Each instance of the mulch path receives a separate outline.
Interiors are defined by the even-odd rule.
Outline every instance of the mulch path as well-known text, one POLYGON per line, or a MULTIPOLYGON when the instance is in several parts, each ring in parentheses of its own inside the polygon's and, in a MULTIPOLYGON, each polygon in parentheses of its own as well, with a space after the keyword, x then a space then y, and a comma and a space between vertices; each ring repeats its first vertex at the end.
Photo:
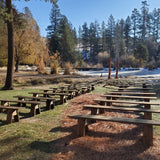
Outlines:
MULTIPOLYGON (((67 109, 67 110, 63 112, 61 120, 61 126, 55 130, 63 131, 65 135, 56 141, 54 147, 57 147, 57 152, 52 155, 52 160, 160 160, 160 139, 154 135, 154 146, 148 148, 142 144, 142 134, 141 130, 142 126, 140 126, 129 124, 125 124, 113 122, 104 122, 100 121, 96 123, 89 125, 89 131, 87 132, 87 136, 83 137, 76 137, 76 128, 77 120, 71 119, 66 116, 73 114, 90 114, 90 110, 83 110, 82 106, 85 104, 95 104, 93 99, 100 97, 100 94, 87 94, 76 97, 72 100, 71 104, 67 109)), ((130 118, 134 118, 138 115, 133 114, 118 112, 105 112, 104 115, 107 116, 113 116, 130 118)))

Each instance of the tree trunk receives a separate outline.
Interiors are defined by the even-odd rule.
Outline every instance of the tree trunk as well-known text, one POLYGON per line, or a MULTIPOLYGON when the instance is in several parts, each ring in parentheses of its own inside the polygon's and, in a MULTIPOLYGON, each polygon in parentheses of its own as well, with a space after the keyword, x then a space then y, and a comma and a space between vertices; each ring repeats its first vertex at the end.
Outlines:
POLYGON ((117 59, 117 63, 116 70, 116 74, 115 78, 118 79, 118 75, 119 65, 119 59, 117 59))
POLYGON ((111 79, 111 58, 109 58, 109 68, 108 79, 111 79))
POLYGON ((15 72, 18 72, 19 70, 18 65, 19 67, 19 58, 17 58, 15 66, 15 72))
POLYGON ((13 25, 13 21, 12 6, 12 1, 10 0, 6 0, 6 8, 8 9, 7 13, 11 15, 11 20, 7 21, 8 38, 8 57, 7 72, 6 78, 5 85, 3 88, 3 89, 8 90, 14 89, 13 88, 13 80, 14 64, 14 40, 13 25))

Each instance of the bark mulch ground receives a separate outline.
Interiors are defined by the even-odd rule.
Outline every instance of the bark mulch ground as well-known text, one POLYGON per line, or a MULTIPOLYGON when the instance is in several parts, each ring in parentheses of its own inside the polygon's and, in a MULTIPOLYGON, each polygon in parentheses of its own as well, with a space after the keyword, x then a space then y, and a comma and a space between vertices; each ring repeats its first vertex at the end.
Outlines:
MULTIPOLYGON (((130 124, 125 124, 113 122, 104 122, 100 121, 96 123, 89 125, 89 131, 87 132, 87 136, 83 137, 76 137, 76 128, 77 120, 67 118, 68 114, 90 114, 90 110, 83 110, 82 106, 85 104, 95 104, 92 100, 100 96, 99 94, 86 94, 75 98, 72 100, 71 104, 66 111, 62 114, 61 125, 59 128, 54 128, 53 131, 64 131, 64 136, 52 143, 56 149, 56 153, 53 154, 52 159, 55 160, 160 160, 160 139, 154 135, 154 146, 148 148, 142 144, 142 133, 141 131, 142 127, 140 124, 139 126, 130 124)), ((114 116, 121 117, 136 118, 137 115, 129 113, 115 112, 105 112, 104 115, 107 116, 114 116)))

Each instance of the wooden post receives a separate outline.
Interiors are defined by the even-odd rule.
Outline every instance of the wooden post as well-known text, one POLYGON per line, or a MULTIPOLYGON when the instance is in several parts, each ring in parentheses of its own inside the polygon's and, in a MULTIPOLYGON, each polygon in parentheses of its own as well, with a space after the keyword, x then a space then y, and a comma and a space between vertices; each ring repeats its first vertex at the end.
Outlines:
POLYGON ((117 61, 116 72, 115 80, 116 79, 118 79, 118 75, 119 65, 119 58, 117 61))
POLYGON ((151 125, 144 125, 143 130, 143 141, 145 145, 149 146, 153 146, 153 126, 151 125))
POLYGON ((88 127, 86 123, 86 119, 78 119, 78 124, 77 128, 78 126, 77 131, 78 136, 85 136, 86 134, 87 127, 88 127))
POLYGON ((109 58, 109 68, 108 79, 111 79, 111 58, 109 58))

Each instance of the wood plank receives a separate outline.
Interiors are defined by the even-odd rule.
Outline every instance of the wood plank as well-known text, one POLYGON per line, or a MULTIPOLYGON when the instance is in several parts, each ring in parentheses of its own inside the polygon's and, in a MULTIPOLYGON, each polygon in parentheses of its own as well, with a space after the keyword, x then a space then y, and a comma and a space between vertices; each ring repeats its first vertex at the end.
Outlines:
POLYGON ((128 95, 141 95, 146 96, 149 95, 147 96, 152 95, 156 95, 156 93, 146 92, 148 93, 144 92, 146 93, 138 92, 121 92, 117 91, 113 91, 111 92, 105 93, 106 95, 109 94, 114 94, 114 95, 118 94, 122 94, 125 95, 123 94, 128 95))
POLYGON ((10 102, 21 103, 35 104, 40 104, 40 102, 34 101, 30 101, 16 100, 12 100, 0 99, 0 101, 10 102))
POLYGON ((113 98, 111 97, 116 98, 120 98, 133 99, 145 99, 156 100, 157 98, 158 97, 153 97, 139 96, 132 96, 118 95, 101 95, 101 97, 109 97, 113 98))
POLYGON ((31 99, 35 99, 36 101, 36 99, 49 100, 56 100, 54 98, 48 97, 40 97, 26 96, 13 96, 14 98, 18 98, 31 99))
POLYGON ((103 102, 116 103, 122 103, 135 104, 148 105, 160 105, 160 103, 152 102, 148 102, 136 101, 132 101, 118 100, 112 100, 108 99, 110 100, 106 99, 94 99, 95 102, 103 102))
POLYGON ((24 109, 21 107, 9 106, 0 106, 0 109, 11 109, 15 110, 24 109))
POLYGON ((118 90, 143 90, 141 91, 146 90, 146 91, 149 90, 153 90, 153 88, 141 88, 133 87, 130 87, 126 88, 118 88, 118 90))
POLYGON ((156 113, 160 113, 160 109, 156 110, 158 109, 148 109, 140 108, 126 107, 114 107, 116 106, 112 107, 114 106, 109 106, 95 105, 85 105, 82 107, 86 108, 90 108, 105 109, 115 110, 130 111, 141 112, 156 113))
POLYGON ((67 96, 71 94, 66 93, 52 93, 40 92, 29 92, 29 94, 38 94, 51 95, 66 95, 67 96))
POLYGON ((97 120, 106 121, 119 122, 123 123, 136 124, 152 125, 160 126, 160 121, 151 120, 141 119, 127 118, 111 117, 106 116, 94 115, 69 115, 68 117, 76 119, 82 119, 97 120))

